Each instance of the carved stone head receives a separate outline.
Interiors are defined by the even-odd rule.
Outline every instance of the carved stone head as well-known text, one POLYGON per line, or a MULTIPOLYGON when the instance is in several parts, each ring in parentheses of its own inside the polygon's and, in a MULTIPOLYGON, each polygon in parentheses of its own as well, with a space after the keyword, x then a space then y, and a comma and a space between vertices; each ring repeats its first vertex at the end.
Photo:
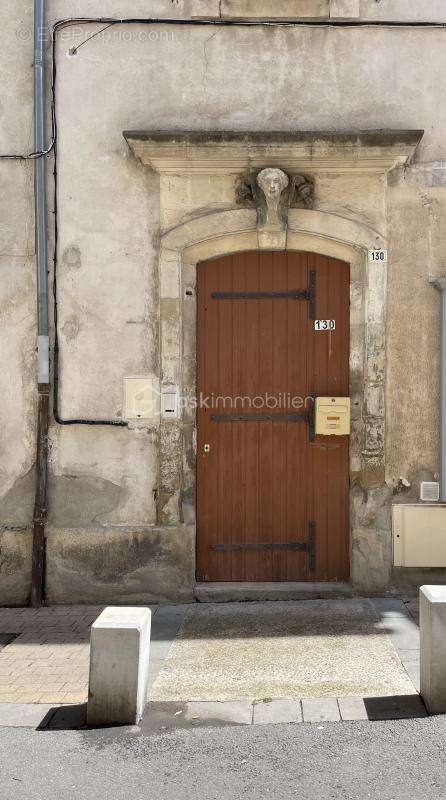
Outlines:
POLYGON ((283 208, 282 200, 282 196, 289 185, 289 177, 281 169, 272 167, 261 170, 257 176, 257 184, 264 196, 264 202, 263 209, 259 208, 259 215, 258 225, 259 229, 282 230, 286 229, 286 223, 288 211, 288 203, 283 208))
POLYGON ((275 167, 267 167, 259 171, 251 170, 239 178, 236 185, 236 200, 238 205, 257 208, 257 225, 260 240, 273 248, 281 249, 286 238, 289 210, 291 206, 313 208, 314 184, 312 180, 302 175, 294 175, 288 176, 282 169, 275 167))
POLYGON ((257 183, 264 193, 268 203, 274 204, 279 202, 281 194, 289 186, 289 179, 285 172, 277 168, 265 168, 257 175, 257 183))

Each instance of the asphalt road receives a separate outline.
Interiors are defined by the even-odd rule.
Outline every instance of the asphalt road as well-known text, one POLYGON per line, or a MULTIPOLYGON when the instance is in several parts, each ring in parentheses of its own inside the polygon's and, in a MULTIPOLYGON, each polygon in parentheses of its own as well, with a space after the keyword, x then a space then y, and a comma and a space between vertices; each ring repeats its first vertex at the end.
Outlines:
POLYGON ((365 800, 372 797, 381 800, 444 800, 446 793, 446 717, 388 722, 336 723, 320 725, 286 725, 247 727, 201 728, 160 735, 145 736, 135 730, 38 732, 30 729, 0 728, 0 800, 63 800, 98 798, 102 800, 190 800, 194 798, 218 800, 275 798, 307 800, 365 800))

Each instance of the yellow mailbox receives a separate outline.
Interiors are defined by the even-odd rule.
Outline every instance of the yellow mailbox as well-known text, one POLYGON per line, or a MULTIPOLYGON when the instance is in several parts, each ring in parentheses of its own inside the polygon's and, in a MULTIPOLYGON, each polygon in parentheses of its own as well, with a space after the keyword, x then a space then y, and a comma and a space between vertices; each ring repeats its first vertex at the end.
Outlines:
POLYGON ((317 397, 315 405, 315 431, 316 435, 336 435, 341 436, 350 434, 350 398, 342 397, 317 397))

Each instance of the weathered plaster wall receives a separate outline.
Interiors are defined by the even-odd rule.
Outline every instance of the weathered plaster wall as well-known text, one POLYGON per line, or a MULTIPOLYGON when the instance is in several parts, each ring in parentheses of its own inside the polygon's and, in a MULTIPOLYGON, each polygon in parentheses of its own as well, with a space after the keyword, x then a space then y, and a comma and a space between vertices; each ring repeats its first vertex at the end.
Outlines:
POLYGON ((382 20, 401 20, 405 21, 410 20, 423 20, 443 22, 446 17, 446 11, 443 0, 423 0, 423 3, 418 0, 378 0, 360 0, 360 17, 369 19, 382 20))
MULTIPOLYGON (((444 187, 432 184, 433 170, 415 167, 405 175, 395 175, 389 186, 389 226, 391 257, 389 268, 389 323, 387 343, 388 365, 388 442, 387 477, 394 485, 401 477, 416 481, 438 472, 437 448, 438 444, 438 390, 439 360, 438 343, 439 321, 439 296, 428 280, 444 273, 446 262, 446 242, 442 229, 441 221, 446 211, 446 195, 444 187), (400 235, 405 229, 414 233, 409 236, 400 235)), ((446 178, 446 172, 442 171, 439 177, 442 184, 446 178)))
MULTIPOLYGON (((157 253, 159 237, 159 180, 131 157, 121 131, 130 128, 248 129, 252 130, 422 128, 426 131, 414 168, 390 176, 386 210, 352 178, 341 203, 334 176, 319 179, 316 190, 317 207, 366 223, 382 233, 383 215, 387 218, 390 253, 388 269, 387 404, 387 488, 361 483, 357 495, 366 533, 359 546, 364 555, 361 577, 365 583, 385 582, 389 561, 389 505, 400 477, 415 481, 438 470, 437 433, 438 298, 426 279, 444 269, 446 241, 442 229, 446 140, 446 107, 442 102, 446 70, 445 31, 430 29, 184 29, 118 26, 87 42, 74 56, 68 52, 102 26, 79 24, 59 36, 57 89, 59 133, 59 274, 61 366, 61 415, 119 418, 122 413, 122 376, 159 372, 157 253), (382 529, 381 545, 387 567, 378 574, 375 559, 368 557, 367 529, 382 529)), ((22 602, 26 599, 29 570, 29 528, 32 510, 35 421, 35 326, 32 164, 0 163, 1 314, 3 328, 0 514, 0 602, 22 602)), ((157 524, 158 429, 137 424, 130 430, 52 426, 49 505, 52 530, 74 539, 69 562, 85 570, 85 560, 78 555, 79 526, 97 530, 105 543, 115 527, 131 544, 135 525, 146 529, 157 524)), ((19 4, 5 0, 1 62, 8 75, 2 97, 1 152, 32 151, 32 10, 32 0, 19 4)), ((443 1, 393 0, 361 0, 358 14, 373 19, 446 19, 443 1)), ((192 2, 121 0, 118 15, 190 16, 192 2)), ((102 0, 52 0, 49 4, 50 18, 111 14, 110 5, 102 0)), ((201 199, 186 179, 175 179, 184 210, 164 209, 162 222, 168 226, 200 213, 201 199)), ((51 597, 68 601, 75 596, 74 567, 64 572, 55 566, 51 597)), ((229 183, 213 187, 215 210, 230 203, 229 183)), ((92 537, 84 536, 83 550, 96 552, 92 537)), ((147 576, 142 573, 136 594, 143 591, 147 576)))
POLYGON ((127 526, 125 530, 92 527, 68 528, 59 527, 48 530, 47 545, 47 557, 51 568, 48 572, 46 586, 47 601, 51 604, 66 603, 110 603, 191 602, 193 598, 191 588, 194 582, 195 544, 193 532, 184 528, 172 529, 167 533, 164 529, 127 526))
POLYGON ((338 19, 401 20, 419 20, 444 21, 445 11, 442 0, 425 0, 422 4, 416 0, 191 0, 190 8, 192 16, 212 18, 250 18, 293 19, 297 17, 303 19, 321 19, 325 18, 338 19))

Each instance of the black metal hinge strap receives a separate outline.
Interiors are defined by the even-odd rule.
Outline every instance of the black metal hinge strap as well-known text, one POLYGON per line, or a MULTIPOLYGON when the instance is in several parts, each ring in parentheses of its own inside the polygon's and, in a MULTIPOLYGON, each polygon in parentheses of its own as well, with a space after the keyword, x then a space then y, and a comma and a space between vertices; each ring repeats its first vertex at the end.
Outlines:
POLYGON ((285 291, 217 291, 211 293, 211 297, 218 300, 229 299, 292 299, 305 300, 309 301, 309 319, 315 319, 316 281, 316 270, 310 270, 310 286, 306 289, 297 289, 285 291))
POLYGON ((303 289, 301 290, 277 291, 256 291, 234 292, 213 292, 211 296, 214 299, 271 299, 284 298, 311 300, 311 289, 303 289))
POLYGON ((279 543, 237 544, 219 544, 211 545, 211 549, 218 551, 300 551, 305 551, 308 549, 307 542, 301 542, 299 543, 279 543))
POLYGON ((309 523, 308 551, 308 566, 310 571, 314 572, 316 565, 316 523, 312 519, 309 523))
POLYGON ((309 318, 312 320, 316 319, 316 270, 310 270, 310 286, 308 291, 310 295, 309 300, 309 318))
POLYGON ((300 413, 267 413, 263 414, 259 413, 243 413, 233 414, 229 413, 211 414, 211 421, 222 422, 258 422, 262 421, 285 422, 291 422, 295 423, 304 422, 309 422, 311 417, 311 412, 302 412, 300 413))
POLYGON ((314 572, 316 565, 316 523, 312 519, 309 523, 309 527, 308 540, 301 542, 273 543, 239 543, 217 544, 211 545, 211 549, 216 551, 223 552, 258 551, 306 551, 308 554, 308 567, 310 572, 314 572))

